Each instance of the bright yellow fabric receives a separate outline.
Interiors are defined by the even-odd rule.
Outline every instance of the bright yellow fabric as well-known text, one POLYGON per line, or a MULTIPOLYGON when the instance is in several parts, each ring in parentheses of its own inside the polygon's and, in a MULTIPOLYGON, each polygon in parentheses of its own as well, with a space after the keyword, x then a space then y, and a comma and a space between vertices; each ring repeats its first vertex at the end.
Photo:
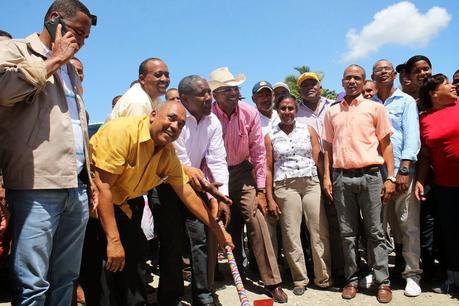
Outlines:
POLYGON ((163 182, 173 185, 183 185, 188 182, 188 178, 184 173, 181 164, 176 155, 173 145, 169 144, 159 151, 155 151, 155 145, 150 135, 149 128, 150 124, 148 115, 141 117, 124 117, 113 119, 103 126, 90 140, 93 165, 100 169, 120 176, 111 188, 113 203, 117 205, 121 205, 121 209, 131 218, 132 213, 126 200, 141 196, 163 182))

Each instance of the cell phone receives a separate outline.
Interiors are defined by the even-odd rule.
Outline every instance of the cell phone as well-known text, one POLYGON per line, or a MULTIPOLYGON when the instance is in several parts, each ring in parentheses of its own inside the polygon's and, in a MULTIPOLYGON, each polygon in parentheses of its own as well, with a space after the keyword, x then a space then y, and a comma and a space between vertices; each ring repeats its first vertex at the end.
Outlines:
POLYGON ((61 30, 62 37, 67 31, 67 30, 64 23, 61 20, 61 19, 60 15, 49 20, 44 23, 45 27, 50 35, 51 38, 54 43, 55 39, 55 36, 58 24, 61 24, 62 27, 61 30))

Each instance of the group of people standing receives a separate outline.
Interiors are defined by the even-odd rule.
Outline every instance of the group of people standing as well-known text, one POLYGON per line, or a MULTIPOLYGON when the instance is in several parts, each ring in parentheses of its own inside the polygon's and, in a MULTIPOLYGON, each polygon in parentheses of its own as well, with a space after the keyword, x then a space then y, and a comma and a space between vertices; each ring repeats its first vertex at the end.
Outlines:
MULTIPOLYGON (((459 287, 459 206, 459 108, 455 83, 459 82, 458 71, 452 85, 444 74, 432 75, 432 65, 427 57, 418 55, 395 67, 389 60, 379 60, 372 67, 371 82, 367 82, 365 69, 354 63, 344 70, 342 81, 344 92, 334 101, 322 97, 319 76, 312 72, 305 72, 296 80, 301 98, 298 102, 284 83, 257 82, 252 89, 254 107, 241 100, 240 86, 246 81, 243 74, 235 76, 225 67, 215 69, 207 79, 197 75, 185 76, 164 103, 159 101, 171 82, 166 62, 158 58, 149 58, 140 63, 138 78, 124 94, 114 99, 113 109, 106 122, 90 140, 88 133, 88 119, 82 97, 82 64, 71 62, 96 23, 96 18, 79 0, 55 0, 45 15, 45 21, 61 22, 52 34, 48 27, 24 39, 10 39, 0 42, 0 162, 11 220, 11 272, 13 305, 71 305, 77 283, 83 288, 87 305, 147 305, 146 259, 153 223, 159 238, 159 285, 157 297, 160 305, 180 305, 183 294, 182 256, 184 245, 190 245, 193 305, 216 305, 212 294, 218 245, 232 247, 243 281, 246 277, 243 235, 245 225, 251 251, 267 294, 280 303, 288 303, 279 267, 280 253, 285 257, 292 277, 294 295, 303 295, 309 282, 304 248, 310 249, 313 266, 313 285, 322 290, 336 290, 336 278, 343 277, 342 298, 353 299, 360 286, 376 285, 378 302, 387 303, 392 300, 387 255, 393 250, 404 259, 405 296, 421 295, 420 279, 424 272, 433 272, 433 226, 439 226, 445 281, 433 290, 442 293, 457 291, 459 287), (369 273, 361 274, 359 249, 364 249, 369 273), (394 87, 397 71, 400 75, 401 89, 394 87)), ((2 238, 6 212, 2 209, 2 238)))

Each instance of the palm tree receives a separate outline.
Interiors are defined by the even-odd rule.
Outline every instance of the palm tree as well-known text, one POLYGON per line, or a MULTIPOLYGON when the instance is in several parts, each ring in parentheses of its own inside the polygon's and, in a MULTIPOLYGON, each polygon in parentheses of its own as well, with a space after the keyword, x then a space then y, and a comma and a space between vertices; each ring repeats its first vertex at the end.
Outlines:
MULTIPOLYGON (((298 77, 302 74, 306 72, 311 72, 310 67, 306 65, 303 65, 298 67, 294 67, 294 68, 298 73, 298 75, 288 75, 285 79, 284 81, 288 86, 292 95, 298 100, 296 101, 301 101, 301 98, 298 89, 297 83, 298 77)), ((322 96, 333 100, 336 99, 337 94, 335 90, 325 89, 327 88, 322 88, 322 96)), ((312 72, 316 73, 321 82, 324 78, 324 73, 320 71, 314 71, 312 72)))

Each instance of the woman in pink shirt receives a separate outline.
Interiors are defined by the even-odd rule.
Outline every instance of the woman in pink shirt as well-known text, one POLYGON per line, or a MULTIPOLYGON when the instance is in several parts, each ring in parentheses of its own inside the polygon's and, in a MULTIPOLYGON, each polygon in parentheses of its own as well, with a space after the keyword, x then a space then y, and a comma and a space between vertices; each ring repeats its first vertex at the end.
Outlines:
POLYGON ((318 174, 323 174, 323 166, 320 156, 320 145, 318 136, 314 129, 304 124, 294 121, 298 107, 294 97, 289 95, 279 97, 275 104, 281 122, 273 128, 265 137, 267 164, 266 183, 268 206, 268 210, 271 215, 279 217, 281 227, 284 253, 290 268, 294 285, 293 294, 302 295, 309 281, 306 269, 304 255, 300 239, 302 218, 304 218, 310 234, 311 249, 314 265, 314 285, 323 288, 331 287, 333 283, 331 276, 331 264, 328 225, 325 209, 321 202, 321 190, 318 174))
POLYGON ((448 293, 459 290, 459 167, 459 104, 455 86, 449 83, 448 78, 442 74, 437 74, 431 77, 427 77, 420 88, 420 102, 426 110, 420 116, 421 150, 418 156, 418 176, 415 193, 418 199, 425 200, 424 191, 424 186, 430 166, 434 173, 435 196, 443 242, 445 249, 445 263, 447 270, 447 280, 433 291, 440 293, 448 293))

